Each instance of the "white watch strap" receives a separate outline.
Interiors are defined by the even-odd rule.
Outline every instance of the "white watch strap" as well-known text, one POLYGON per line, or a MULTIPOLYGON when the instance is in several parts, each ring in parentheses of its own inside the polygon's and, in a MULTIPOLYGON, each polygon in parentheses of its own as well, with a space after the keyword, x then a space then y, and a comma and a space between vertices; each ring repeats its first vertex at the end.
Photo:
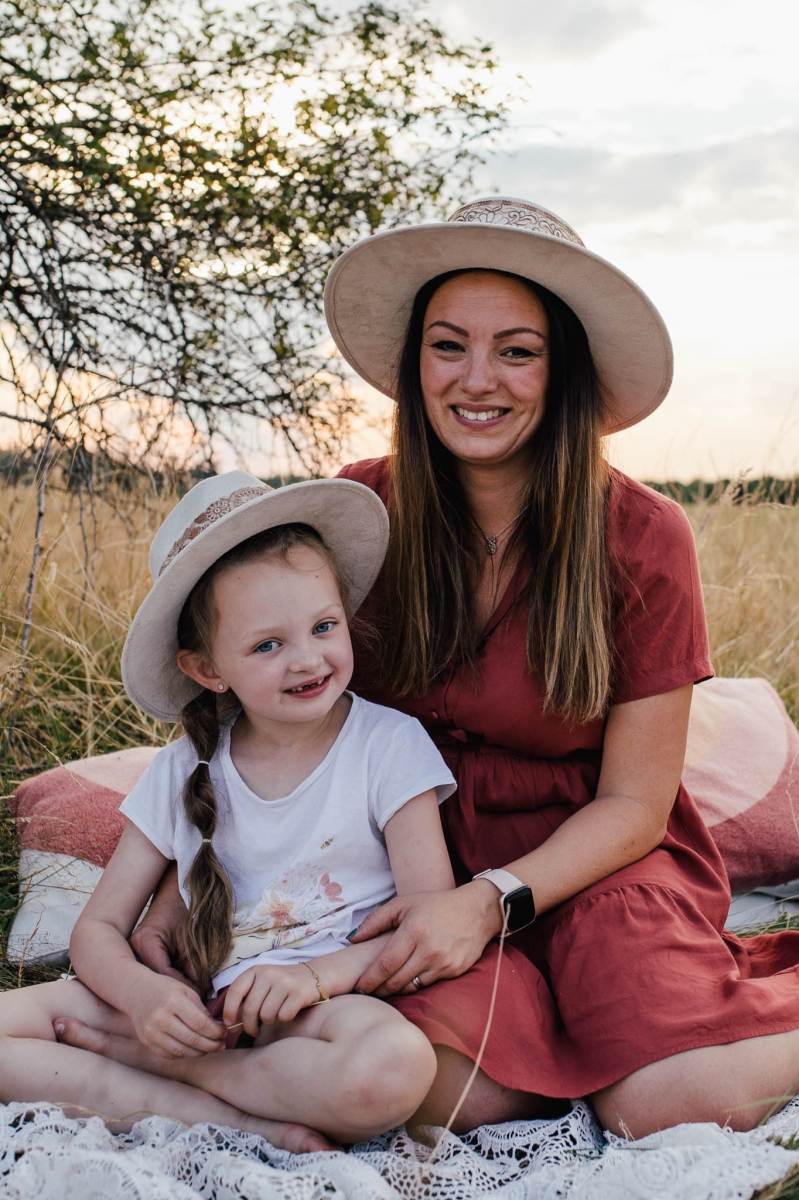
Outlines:
POLYGON ((527 886, 510 872, 504 869, 490 869, 474 876, 473 879, 486 878, 496 886, 503 897, 511 891, 527 886))

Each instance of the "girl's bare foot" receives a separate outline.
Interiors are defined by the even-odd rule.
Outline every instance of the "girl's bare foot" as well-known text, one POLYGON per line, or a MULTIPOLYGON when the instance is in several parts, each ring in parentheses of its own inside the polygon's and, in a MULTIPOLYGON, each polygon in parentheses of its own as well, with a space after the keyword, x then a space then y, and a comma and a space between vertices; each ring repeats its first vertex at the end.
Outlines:
POLYGON ((273 1146, 297 1154, 310 1153, 324 1151, 339 1150, 340 1146, 334 1145, 320 1134, 305 1126, 293 1123, 272 1121, 241 1111, 241 1121, 239 1127, 244 1131, 256 1134, 263 1138, 273 1146))
POLYGON ((54 1029, 58 1042, 91 1052, 162 1077, 183 1080, 185 1074, 181 1069, 184 1060, 162 1056, 144 1046, 137 1038, 132 1038, 91 1027, 76 1018, 58 1018, 54 1023, 54 1029))
MULTIPOLYGON (((183 1073, 180 1068, 184 1061, 178 1058, 168 1059, 149 1050, 137 1040, 95 1029, 75 1018, 58 1018, 53 1024, 58 1041, 149 1072, 156 1075, 181 1080, 183 1073)), ((240 1110, 239 1129, 261 1136, 274 1146, 296 1154, 326 1151, 337 1148, 318 1132, 300 1124, 268 1120, 240 1110)))

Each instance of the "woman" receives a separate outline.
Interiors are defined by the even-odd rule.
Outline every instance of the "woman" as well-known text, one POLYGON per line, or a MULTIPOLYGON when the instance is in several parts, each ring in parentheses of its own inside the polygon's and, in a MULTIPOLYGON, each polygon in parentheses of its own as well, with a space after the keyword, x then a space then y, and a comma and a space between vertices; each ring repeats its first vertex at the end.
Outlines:
MULTIPOLYGON (((503 920, 515 931, 505 945, 493 1021, 479 1070, 456 1118, 455 1129, 551 1112, 552 1099, 589 1095, 605 1128, 638 1136, 682 1121, 713 1120, 746 1130, 782 1105, 799 1082, 799 933, 741 940, 722 932, 730 895, 721 859, 680 779, 692 685, 712 675, 691 530, 679 507, 605 466, 600 435, 639 422, 663 400, 671 379, 671 345, 658 313, 629 279, 584 248, 573 229, 534 205, 494 198, 468 205, 446 223, 395 230, 367 239, 343 255, 331 273, 326 301, 330 328, 344 356, 366 380, 397 399, 393 457, 347 467, 341 474, 372 486, 388 504, 392 525, 388 563, 367 604, 356 686, 365 696, 419 716, 440 747, 460 786, 443 811, 459 888, 450 893, 397 898, 365 920, 356 940, 397 928, 387 950, 359 982, 361 990, 391 997, 425 1031, 436 1049, 439 1073, 416 1119, 441 1125, 451 1115, 473 1070, 489 1011, 503 920)), ((156 918, 138 934, 138 951, 150 965, 164 965, 165 925, 156 918)))

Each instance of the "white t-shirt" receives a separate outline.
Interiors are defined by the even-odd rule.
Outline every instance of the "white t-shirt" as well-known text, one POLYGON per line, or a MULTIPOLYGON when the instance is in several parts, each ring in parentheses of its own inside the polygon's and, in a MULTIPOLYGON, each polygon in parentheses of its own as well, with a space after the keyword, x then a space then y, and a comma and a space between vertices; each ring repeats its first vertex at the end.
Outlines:
MULTIPOLYGON (((382 831, 388 821, 409 799, 435 787, 440 803, 455 790, 455 781, 430 738, 416 719, 352 695, 351 709, 333 746, 318 767, 287 797, 266 802, 251 791, 236 770, 230 755, 230 724, 225 728, 209 767, 219 809, 214 848, 232 883, 235 911, 232 950, 213 982, 218 991, 248 967, 259 963, 291 963, 323 955, 347 945, 346 937, 365 917, 396 893, 382 831)), ((188 903, 185 878, 202 841, 199 831, 186 818, 182 802, 183 785, 197 764, 197 754, 186 736, 162 749, 120 808, 166 858, 177 860, 180 892, 188 903)))

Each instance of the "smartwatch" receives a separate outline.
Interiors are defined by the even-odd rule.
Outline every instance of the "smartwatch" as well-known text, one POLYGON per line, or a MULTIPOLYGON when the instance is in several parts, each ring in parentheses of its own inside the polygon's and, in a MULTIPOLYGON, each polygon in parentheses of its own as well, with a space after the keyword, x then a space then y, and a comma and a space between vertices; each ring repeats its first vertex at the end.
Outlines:
POLYGON ((485 878, 495 885, 499 891, 500 908, 504 916, 508 934, 516 932, 532 924, 536 917, 535 903, 531 889, 511 873, 503 869, 490 869, 475 875, 474 880, 485 878))

